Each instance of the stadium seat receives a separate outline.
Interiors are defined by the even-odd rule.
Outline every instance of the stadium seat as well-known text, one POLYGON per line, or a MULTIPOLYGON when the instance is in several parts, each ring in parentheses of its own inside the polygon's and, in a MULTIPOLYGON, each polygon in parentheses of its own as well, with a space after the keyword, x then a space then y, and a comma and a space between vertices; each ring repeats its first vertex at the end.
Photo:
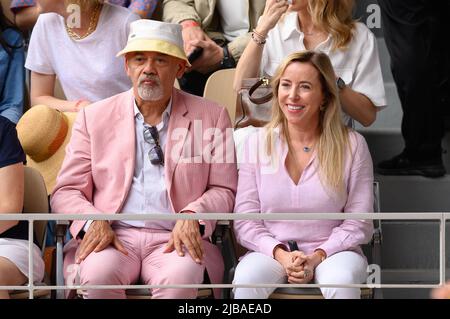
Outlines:
POLYGON ((215 102, 225 107, 228 111, 232 124, 235 120, 236 108, 236 101, 237 95, 233 88, 233 84, 235 69, 227 69, 219 70, 213 73, 208 79, 205 86, 203 97, 210 100, 215 102))

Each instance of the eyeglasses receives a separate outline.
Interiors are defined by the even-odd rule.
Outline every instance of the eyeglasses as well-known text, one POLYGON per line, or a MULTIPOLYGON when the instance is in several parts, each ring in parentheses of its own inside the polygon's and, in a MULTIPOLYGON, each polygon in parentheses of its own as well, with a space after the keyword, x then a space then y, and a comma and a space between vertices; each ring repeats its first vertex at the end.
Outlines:
POLYGON ((146 126, 143 133, 145 141, 153 146, 150 150, 148 154, 150 161, 153 165, 160 165, 164 166, 164 155, 161 147, 159 143, 159 136, 157 128, 153 126, 146 126))

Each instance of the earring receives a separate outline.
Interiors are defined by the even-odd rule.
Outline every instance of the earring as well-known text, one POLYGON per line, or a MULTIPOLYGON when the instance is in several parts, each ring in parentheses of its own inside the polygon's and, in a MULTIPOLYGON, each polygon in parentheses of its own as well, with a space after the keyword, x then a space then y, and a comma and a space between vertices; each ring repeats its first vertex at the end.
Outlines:
POLYGON ((320 107, 320 111, 322 111, 322 113, 325 109, 325 105, 324 104, 320 107))

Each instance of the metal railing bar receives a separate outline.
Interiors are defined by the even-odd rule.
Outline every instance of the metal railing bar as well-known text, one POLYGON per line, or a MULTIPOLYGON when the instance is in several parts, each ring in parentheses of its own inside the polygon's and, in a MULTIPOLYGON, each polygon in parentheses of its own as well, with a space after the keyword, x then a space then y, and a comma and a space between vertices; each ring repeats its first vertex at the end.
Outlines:
MULTIPOLYGON (((34 286, 33 290, 75 290, 79 289, 83 290, 94 289, 102 290, 119 289, 153 289, 157 288, 172 289, 182 289, 205 288, 318 288, 322 287, 341 288, 394 288, 398 289, 403 288, 423 288, 425 289, 436 288, 440 286, 440 284, 328 284, 323 284, 198 284, 166 285, 85 285, 57 286, 34 286)), ((24 290, 24 286, 0 286, 0 290, 24 290)))
POLYGON ((33 220, 29 220, 28 225, 28 267, 29 265, 28 274, 28 283, 29 299, 33 299, 34 297, 34 293, 33 289, 34 287, 34 263, 33 259, 34 253, 34 246, 33 248, 34 242, 34 222, 33 220))
POLYGON ((446 253, 446 224, 445 215, 443 214, 440 224, 440 239, 439 237, 440 243, 440 256, 439 254, 440 262, 440 282, 442 285, 445 284, 446 278, 446 257, 445 259, 446 253))
POLYGON ((150 220, 246 220, 347 220, 345 219, 353 220, 362 219, 373 220, 377 219, 386 220, 450 220, 449 213, 423 213, 269 213, 258 213, 244 214, 222 213, 174 214, 73 214, 0 214, 0 220, 31 220, 35 221, 52 220, 58 221, 71 220, 137 220, 141 221, 150 220))
POLYGON ((28 240, 29 254, 28 258, 29 268, 28 272, 29 284, 25 286, 0 286, 0 290, 28 290, 30 299, 34 299, 34 291, 41 290, 104 289, 131 289, 176 288, 259 288, 267 287, 272 288, 318 288, 322 287, 345 288, 385 288, 408 289, 419 288, 430 289, 438 287, 445 282, 446 265, 445 250, 446 223, 450 218, 450 213, 332 213, 293 213, 249 214, 212 213, 208 214, 81 214, 0 214, 0 220, 28 220, 28 240), (304 284, 300 285, 290 284, 253 284, 245 285, 223 284, 164 285, 115 285, 57 286, 34 286, 33 244, 34 221, 43 220, 55 220, 59 221, 74 220, 181 220, 217 220, 220 225, 229 224, 229 220, 347 220, 363 219, 370 220, 440 220, 440 284, 344 284, 340 285, 332 284, 304 284))

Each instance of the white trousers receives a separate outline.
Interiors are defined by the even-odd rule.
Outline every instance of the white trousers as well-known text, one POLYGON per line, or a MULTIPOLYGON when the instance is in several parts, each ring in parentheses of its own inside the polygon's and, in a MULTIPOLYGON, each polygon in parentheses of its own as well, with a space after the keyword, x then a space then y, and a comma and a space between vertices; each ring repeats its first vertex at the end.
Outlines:
MULTIPOLYGON (((365 282, 367 278, 367 261, 364 257, 357 253, 349 251, 345 251, 333 255, 324 260, 315 270, 314 278, 315 284, 360 284, 365 282)), ((281 264, 274 259, 261 253, 253 252, 244 257, 239 263, 236 268, 233 284, 282 284, 287 283, 287 276, 284 269, 281 264)), ((360 299, 360 288, 335 288, 321 287, 322 295, 327 299, 360 299)), ((267 299, 276 288, 234 288, 234 299, 267 299)))

